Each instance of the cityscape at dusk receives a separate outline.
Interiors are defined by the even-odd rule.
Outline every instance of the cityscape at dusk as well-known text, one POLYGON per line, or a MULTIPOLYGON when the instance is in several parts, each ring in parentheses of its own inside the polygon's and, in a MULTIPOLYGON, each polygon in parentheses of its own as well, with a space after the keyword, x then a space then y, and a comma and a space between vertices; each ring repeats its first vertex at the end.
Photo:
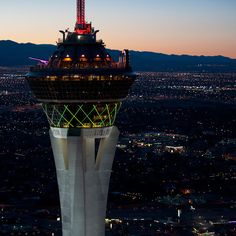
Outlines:
MULTIPOLYGON (((117 125, 121 132, 113 168, 111 179, 106 222, 106 235, 161 235, 230 235, 235 235, 236 231, 235 165, 236 129, 235 83, 236 75, 231 73, 208 74, 204 73, 146 73, 139 73, 138 79, 133 87, 117 118, 117 125), (178 209, 183 211, 178 219, 178 209)), ((0 127, 1 133, 0 173, 1 177, 0 202, 1 235, 61 235, 60 212, 55 167, 48 132, 49 127, 40 105, 33 98, 23 77, 27 71, 12 68, 1 72, 0 83, 1 111, 0 115, 1 119, 0 127)))
POLYGON ((76 0, 26 1, 12 0, 1 2, 0 31, 0 144, 0 236, 184 236, 236 236, 236 38, 235 21, 236 0, 158 0, 136 1, 128 0, 112 1, 76 0))

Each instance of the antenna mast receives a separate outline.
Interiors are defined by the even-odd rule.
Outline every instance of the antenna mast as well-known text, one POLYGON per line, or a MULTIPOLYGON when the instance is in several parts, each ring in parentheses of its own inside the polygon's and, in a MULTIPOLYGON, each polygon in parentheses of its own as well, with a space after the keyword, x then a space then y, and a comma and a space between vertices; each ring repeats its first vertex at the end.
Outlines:
POLYGON ((77 24, 80 25, 84 25, 86 23, 85 20, 85 0, 77 0, 77 24))
POLYGON ((86 23, 85 16, 85 0, 77 0, 77 19, 75 27, 75 32, 80 35, 82 35, 91 34, 92 30, 92 28, 91 23, 86 23))

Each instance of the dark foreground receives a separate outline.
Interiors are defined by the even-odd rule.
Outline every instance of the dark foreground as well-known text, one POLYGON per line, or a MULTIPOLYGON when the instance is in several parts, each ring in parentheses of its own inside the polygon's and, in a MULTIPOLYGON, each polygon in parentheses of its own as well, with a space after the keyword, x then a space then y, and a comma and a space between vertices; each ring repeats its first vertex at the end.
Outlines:
MULTIPOLYGON (((117 124, 121 132, 111 179, 106 223, 107 235, 144 235, 236 235, 236 92, 235 86, 236 74, 225 73, 219 74, 179 73, 140 73, 140 76, 133 88, 118 117, 117 124)), ((0 70, 0 231, 0 235, 61 235, 60 212, 54 163, 48 135, 48 124, 40 107, 29 92, 27 85, 21 76, 25 71, 13 70, 0 70)))

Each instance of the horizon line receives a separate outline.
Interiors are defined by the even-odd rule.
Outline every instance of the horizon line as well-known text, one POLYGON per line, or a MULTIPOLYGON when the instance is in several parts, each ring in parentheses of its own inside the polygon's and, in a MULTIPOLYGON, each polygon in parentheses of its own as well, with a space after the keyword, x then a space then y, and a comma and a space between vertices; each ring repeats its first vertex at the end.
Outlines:
MULTIPOLYGON (((229 56, 223 55, 214 55, 192 54, 177 54, 171 53, 171 54, 163 52, 153 51, 133 49, 129 49, 129 51, 133 51, 143 53, 148 52, 146 53, 150 53, 161 54, 171 56, 184 56, 201 57, 221 57, 228 58, 232 60, 236 60, 236 56, 235 58, 229 56)), ((42 45, 46 45, 57 46, 56 44, 46 43, 42 43, 24 42, 19 42, 9 39, 0 39, 0 43, 2 41, 9 41, 18 44, 25 44, 42 45)), ((122 50, 110 48, 107 49, 111 50, 122 51, 122 50)))

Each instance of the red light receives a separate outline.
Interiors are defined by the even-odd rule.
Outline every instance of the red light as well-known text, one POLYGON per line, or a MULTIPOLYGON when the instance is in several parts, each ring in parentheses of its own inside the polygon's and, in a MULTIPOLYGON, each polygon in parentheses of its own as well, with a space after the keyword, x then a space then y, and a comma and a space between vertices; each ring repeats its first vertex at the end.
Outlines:
POLYGON ((92 30, 92 28, 91 24, 84 24, 80 25, 76 25, 75 32, 76 30, 77 34, 82 35, 90 34, 92 30))
POLYGON ((86 24, 85 19, 85 0, 77 0, 77 23, 78 25, 82 25, 86 24))

